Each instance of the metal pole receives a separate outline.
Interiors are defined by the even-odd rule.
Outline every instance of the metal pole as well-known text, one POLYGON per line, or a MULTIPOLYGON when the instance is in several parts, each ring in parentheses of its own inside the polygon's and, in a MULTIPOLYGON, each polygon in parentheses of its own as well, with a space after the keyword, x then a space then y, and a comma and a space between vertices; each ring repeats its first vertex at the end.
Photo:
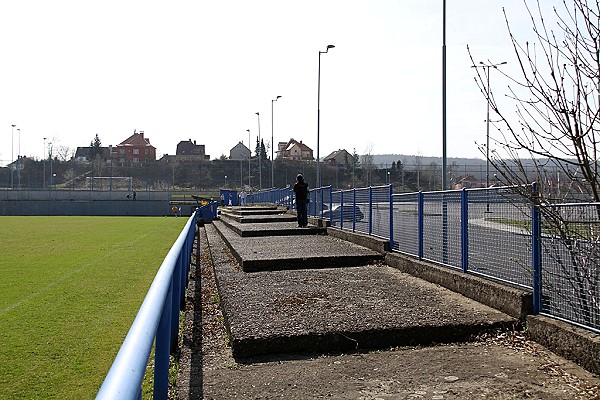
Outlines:
POLYGON ((271 159, 271 188, 275 188, 274 181, 274 128, 273 105, 275 101, 276 101, 283 96, 276 96, 275 100, 271 100, 272 102, 272 110, 271 108, 272 114, 272 119, 271 123, 272 131, 271 148, 272 152, 271 159))
POLYGON ((251 190, 251 140, 250 131, 248 128, 247 130, 249 137, 249 147, 248 164, 248 182, 249 190, 251 190))
POLYGON ((21 137, 20 133, 20 128, 17 128, 18 134, 18 146, 17 165, 17 189, 20 189, 20 184, 21 186, 20 179, 20 157, 21 159, 20 152, 20 137, 21 137))
POLYGON ((489 185, 490 187, 489 180, 489 139, 490 117, 490 97, 489 99, 490 89, 489 85, 490 79, 490 65, 487 65, 487 107, 486 130, 486 187, 487 197, 486 210, 489 214, 490 209, 489 198, 489 185))
POLYGON ((442 136, 443 134, 442 143, 442 190, 447 190, 447 166, 446 137, 447 133, 446 128, 446 1, 444 0, 443 3, 443 34, 442 57, 442 136))
POLYGON ((316 186, 317 188, 321 186, 320 169, 320 77, 321 53, 327 53, 330 48, 334 48, 334 45, 328 45, 325 51, 319 51, 318 64, 318 106, 317 129, 317 146, 316 169, 316 186))
POLYGON ((13 178, 14 169, 13 171, 14 165, 12 165, 14 162, 14 128, 17 126, 14 124, 12 124, 11 135, 11 183, 11 190, 13 189, 14 177, 13 178))
POLYGON ((257 154, 258 158, 259 176, 259 190, 262 190, 262 161, 261 163, 262 157, 262 148, 261 144, 260 125, 260 117, 259 112, 256 112, 256 113, 258 120, 258 150, 257 154))
POLYGON ((45 166, 46 156, 45 158, 46 152, 46 137, 43 138, 44 143, 43 148, 43 189, 45 189, 46 181, 46 171, 45 166))

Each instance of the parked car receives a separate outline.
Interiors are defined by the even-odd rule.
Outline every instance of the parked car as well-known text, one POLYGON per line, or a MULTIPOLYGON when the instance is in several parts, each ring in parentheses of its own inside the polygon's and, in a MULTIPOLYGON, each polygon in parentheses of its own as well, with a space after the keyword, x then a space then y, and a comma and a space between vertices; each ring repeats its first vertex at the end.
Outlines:
POLYGON ((329 210, 323 211, 322 216, 324 219, 328 219, 332 217, 335 220, 353 221, 354 217, 356 221, 364 220, 364 215, 358 206, 348 205, 338 205, 329 210))

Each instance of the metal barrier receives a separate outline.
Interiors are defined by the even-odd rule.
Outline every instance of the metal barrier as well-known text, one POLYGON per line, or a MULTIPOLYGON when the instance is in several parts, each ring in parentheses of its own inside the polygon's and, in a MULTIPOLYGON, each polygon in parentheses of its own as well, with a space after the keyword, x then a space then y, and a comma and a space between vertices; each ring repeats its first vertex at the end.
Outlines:
MULTIPOLYGON (((600 203, 583 203, 537 206, 510 187, 500 187, 428 192, 393 194, 391 185, 334 191, 329 187, 312 189, 308 215, 328 219, 333 227, 388 239, 392 250, 471 273, 533 290, 534 313, 541 313, 600 333, 600 203)), ((537 192, 537 184, 532 184, 532 192, 537 192)), ((290 190, 287 199, 293 198, 290 190)))
POLYGON ((540 313, 600 332, 600 203, 570 204, 548 205, 540 208, 540 216, 542 264, 540 286, 540 313))
POLYGON ((118 353, 95 399, 120 399, 125 400, 141 398, 141 386, 153 344, 156 340, 154 367, 154 399, 168 399, 169 355, 177 344, 179 324, 179 312, 184 301, 196 225, 197 214, 195 212, 188 220, 184 228, 164 260, 118 353))

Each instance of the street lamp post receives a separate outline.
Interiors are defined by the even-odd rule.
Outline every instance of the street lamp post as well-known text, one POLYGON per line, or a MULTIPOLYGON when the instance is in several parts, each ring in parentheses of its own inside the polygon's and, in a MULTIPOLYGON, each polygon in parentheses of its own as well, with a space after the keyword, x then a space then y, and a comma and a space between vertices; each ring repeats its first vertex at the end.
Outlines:
POLYGON ((21 168, 20 161, 21 157, 20 152, 20 146, 21 140, 20 142, 21 134, 20 136, 21 131, 20 128, 17 128, 18 134, 18 145, 17 164, 17 189, 20 190, 20 184, 21 186, 20 177, 20 166, 21 168))
POLYGON ((248 149, 249 147, 248 164, 248 182, 249 190, 251 190, 251 142, 250 129, 247 129, 247 130, 249 137, 249 144, 248 149))
POLYGON ((43 159, 43 189, 45 189, 46 181, 46 168, 45 164, 46 160, 45 154, 46 156, 46 137, 43 138, 44 143, 43 148, 43 155, 42 153, 43 159))
MULTIPOLYGON (((482 68, 486 70, 487 88, 486 92, 487 102, 486 134, 486 188, 489 188, 490 184, 489 158, 490 152, 489 137, 490 139, 490 68, 496 68, 500 65, 508 64, 506 61, 494 64, 491 63, 487 64, 481 61, 480 61, 479 65, 473 65, 472 68, 482 68)), ((489 205, 489 200, 486 206, 486 212, 490 212, 489 205)))
POLYGON ((11 135, 11 169, 11 190, 13 189, 14 181, 14 165, 12 165, 14 162, 14 128, 17 126, 14 124, 12 124, 11 135))
POLYGON ((276 101, 283 96, 276 96, 275 100, 271 100, 272 102, 272 110, 271 108, 272 114, 272 119, 271 123, 272 131, 271 148, 272 152, 271 163, 271 188, 274 188, 274 139, 274 135, 273 120, 274 122, 273 113, 273 105, 275 101, 276 101))
POLYGON ((318 64, 318 106, 317 129, 317 150, 316 173, 316 186, 317 188, 321 186, 320 175, 320 76, 321 54, 327 53, 330 48, 334 48, 334 45, 327 45, 326 50, 324 51, 319 51, 318 64))
POLYGON ((254 113, 257 115, 258 121, 258 149, 257 154, 258 158, 259 176, 259 190, 262 190, 262 149, 261 144, 260 123, 260 116, 259 112, 254 113))

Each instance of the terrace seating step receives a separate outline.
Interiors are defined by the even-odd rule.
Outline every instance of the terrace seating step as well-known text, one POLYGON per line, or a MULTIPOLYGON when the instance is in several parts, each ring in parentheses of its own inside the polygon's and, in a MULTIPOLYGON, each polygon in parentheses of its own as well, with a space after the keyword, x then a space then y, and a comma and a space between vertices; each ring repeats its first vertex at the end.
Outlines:
POLYGON ((242 237, 254 237, 277 236, 308 235, 327 234, 327 231, 325 227, 308 226, 307 228, 298 228, 296 220, 287 220, 282 222, 264 223, 245 223, 239 222, 235 219, 231 218, 221 218, 222 223, 242 237))
MULTIPOLYGON (((382 260, 383 255, 372 250, 342 240, 327 236, 303 234, 290 236, 250 237, 243 237, 235 232, 221 221, 214 221, 213 224, 244 271, 250 272, 274 270, 322 268, 339 268, 363 265, 382 260)), ((312 230, 305 228, 297 228, 298 232, 309 232, 312 230)), ((319 228, 312 228, 316 231, 319 228)))
POLYGON ((280 238, 241 238, 231 233, 220 221, 206 228, 225 319, 231 336, 230 343, 234 357, 240 359, 269 354, 296 353, 325 353, 354 351, 362 349, 382 349, 394 346, 408 346, 467 341, 475 334, 498 328, 512 328, 516 320, 502 313, 438 286, 408 275, 381 263, 357 263, 355 267, 315 269, 311 268, 318 260, 310 256, 321 253, 327 254, 339 245, 338 241, 330 242, 327 236, 295 236, 291 242, 282 242, 280 238), (252 262, 261 257, 284 263, 284 252, 290 261, 295 255, 291 248, 309 256, 304 261, 305 269, 299 269, 246 273, 222 250, 228 246, 236 250, 239 263, 252 262), (223 238, 232 242, 227 245, 223 238))

